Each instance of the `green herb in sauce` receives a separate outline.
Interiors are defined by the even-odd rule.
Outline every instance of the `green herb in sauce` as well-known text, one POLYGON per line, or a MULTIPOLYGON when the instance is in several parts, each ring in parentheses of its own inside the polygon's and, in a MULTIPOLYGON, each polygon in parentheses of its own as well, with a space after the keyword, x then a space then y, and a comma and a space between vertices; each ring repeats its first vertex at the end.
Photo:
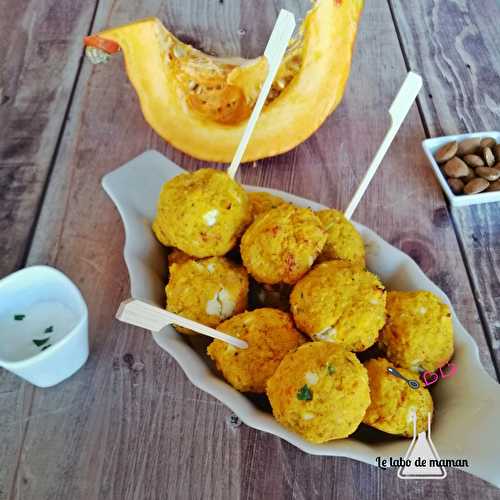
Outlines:
POLYGON ((16 321, 20 321, 25 320, 23 319, 27 316, 24 314, 18 314, 14 315, 14 317, 15 322, 16 321))
POLYGON ((41 351, 43 351, 49 348, 50 346, 51 348, 51 344, 49 344, 47 345, 43 347, 42 347, 41 351))
POLYGON ((50 340, 48 339, 50 338, 45 338, 47 339, 33 339, 33 343, 37 346, 39 347, 43 345, 50 340))
POLYGON ((51 327, 46 328, 44 332, 45 334, 52 333, 54 329, 53 326, 49 326, 51 327))

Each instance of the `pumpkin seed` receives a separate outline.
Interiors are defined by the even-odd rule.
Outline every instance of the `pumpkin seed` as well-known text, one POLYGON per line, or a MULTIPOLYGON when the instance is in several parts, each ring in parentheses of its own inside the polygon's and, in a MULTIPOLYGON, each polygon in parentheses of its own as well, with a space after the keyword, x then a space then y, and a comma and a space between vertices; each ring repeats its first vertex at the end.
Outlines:
POLYGON ((487 189, 490 185, 488 181, 482 178, 478 177, 470 181, 465 185, 464 189, 464 193, 469 195, 472 194, 476 194, 481 192, 487 189))
POLYGON ((458 148, 458 143, 455 141, 448 143, 441 147, 435 154, 435 158, 438 163, 444 163, 452 159, 456 155, 458 148))
POLYGON ((484 162, 482 158, 480 156, 473 154, 468 154, 463 157, 463 161, 464 161, 470 166, 474 168, 484 166, 484 162))
POLYGON ((483 148, 487 147, 492 148, 496 145, 496 143, 495 139, 490 137, 485 137, 487 138, 483 138, 480 143, 480 147, 483 148))
POLYGON ((464 183, 462 180, 455 178, 451 178, 447 180, 447 181, 451 189, 454 194, 458 194, 462 193, 464 187, 464 183))
POLYGON ((469 172, 469 168, 466 163, 459 158, 458 157, 454 157, 445 164, 444 169, 445 173, 450 177, 456 178, 468 176, 469 172))
POLYGON ((480 139, 478 138, 470 138, 472 139, 467 139, 459 143, 458 148, 458 155, 462 156, 468 154, 474 154, 477 150, 479 147, 480 143, 480 139))
POLYGON ((91 63, 95 65, 100 64, 107 63, 110 58, 110 54, 100 49, 91 46, 87 46, 85 50, 86 56, 91 63))
POLYGON ((483 157, 487 166, 492 167, 495 163, 495 157, 492 151, 489 147, 485 147, 482 151, 483 153, 483 157))
POLYGON ((476 170, 476 174, 481 177, 489 181, 495 181, 499 179, 500 177, 500 170, 496 169, 497 168, 483 167, 478 167, 476 170))

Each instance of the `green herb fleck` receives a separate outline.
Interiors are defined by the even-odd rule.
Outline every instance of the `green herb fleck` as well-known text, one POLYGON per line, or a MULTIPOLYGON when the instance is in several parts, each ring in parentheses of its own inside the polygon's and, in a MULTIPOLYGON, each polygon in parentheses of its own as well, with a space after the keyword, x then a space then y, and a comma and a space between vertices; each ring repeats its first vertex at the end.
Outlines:
POLYGON ((327 370, 329 375, 333 375, 336 371, 336 367, 329 363, 327 363, 327 370))
POLYGON ((313 396, 312 397, 312 392, 308 386, 307 387, 307 384, 302 387, 301 387, 297 393, 297 398, 300 400, 304 401, 308 401, 312 400, 313 396))
POLYGON ((52 333, 54 329, 53 326, 49 326, 51 327, 46 328, 44 332, 45 334, 52 333))
POLYGON ((36 346, 40 347, 41 346, 50 340, 48 339, 50 338, 45 338, 47 339, 34 339, 33 342, 36 346))
POLYGON ((43 351, 49 348, 50 346, 51 348, 51 344, 47 345, 43 347, 42 347, 41 351, 43 351))
POLYGON ((24 314, 17 314, 15 315, 14 316, 14 320, 18 321, 22 321, 27 316, 24 314))

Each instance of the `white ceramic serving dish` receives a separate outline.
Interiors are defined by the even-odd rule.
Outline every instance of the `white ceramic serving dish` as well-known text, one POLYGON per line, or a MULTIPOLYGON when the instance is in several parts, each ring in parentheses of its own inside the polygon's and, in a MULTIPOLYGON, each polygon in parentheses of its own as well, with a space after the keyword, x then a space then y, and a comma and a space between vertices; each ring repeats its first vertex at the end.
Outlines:
MULTIPOLYGON (((500 447, 500 387, 485 371, 480 362, 476 343, 463 327, 453 311, 455 334, 455 355, 453 360, 458 368, 455 376, 437 383, 433 392, 436 409, 432 430, 433 441, 441 458, 468 459, 470 466, 467 471, 500 486, 500 469, 498 462, 500 447)), ((124 255, 130 276, 131 296, 151 301, 164 308, 165 301, 166 251, 155 239, 150 228, 156 209, 156 202, 163 183, 184 171, 158 152, 148 151, 104 177, 103 187, 116 205, 124 223, 126 236, 124 255)), ((177 334, 173 328, 169 327, 153 335, 157 344, 175 358, 193 384, 223 402, 248 426, 276 435, 308 453, 317 455, 350 457, 374 465, 377 457, 399 457, 404 456, 411 441, 362 431, 348 438, 319 445, 310 443, 280 425, 258 402, 235 390, 217 375, 205 353, 206 342, 177 334)), ((389 289, 410 290, 424 289, 435 293, 451 306, 444 292, 431 282, 412 259, 360 224, 355 224, 366 244, 368 268, 379 276, 389 289)), ((283 192, 258 187, 246 187, 251 191, 266 191, 280 196, 297 205, 318 209, 325 208, 317 203, 283 192)))
POLYGON ((86 304, 78 288, 68 277, 58 270, 48 266, 31 266, 16 272, 0 280, 0 316, 4 318, 19 312, 26 313, 27 330, 33 331, 34 337, 43 337, 48 348, 33 348, 31 334, 27 337, 16 332, 13 325, 1 333, 0 366, 12 372, 38 387, 48 387, 58 384, 72 375, 83 366, 89 356, 88 333, 88 313, 86 304), (51 315, 49 305, 54 303, 60 306, 62 310, 51 315), (49 324, 56 332, 44 334, 42 329, 49 324), (39 323, 30 321, 30 316, 37 316, 39 323), (40 323, 42 317, 46 318, 46 322, 40 323))
POLYGON ((422 147, 437 178, 451 205, 456 207, 500 201, 500 191, 492 192, 485 192, 473 195, 455 195, 450 188, 447 181, 434 157, 435 154, 440 147, 452 141, 461 141, 466 139, 480 137, 480 138, 493 137, 500 144, 500 132, 496 131, 481 132, 453 135, 427 139, 422 142, 422 147))

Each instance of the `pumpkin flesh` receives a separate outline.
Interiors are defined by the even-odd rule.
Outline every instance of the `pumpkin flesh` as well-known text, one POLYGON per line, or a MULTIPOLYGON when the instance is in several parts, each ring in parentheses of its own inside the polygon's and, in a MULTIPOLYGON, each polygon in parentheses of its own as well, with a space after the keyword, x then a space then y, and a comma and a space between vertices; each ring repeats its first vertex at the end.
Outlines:
MULTIPOLYGON (((99 33, 97 37, 117 43, 123 52, 128 76, 137 93, 145 119, 158 134, 175 147, 192 156, 207 161, 230 162, 235 152, 267 71, 267 62, 263 56, 253 60, 219 58, 207 55, 180 41, 165 28, 157 18, 149 18, 99 33)), ((364 0, 318 0, 306 17, 297 38, 288 49, 242 161, 251 161, 285 152, 295 147, 313 134, 339 103, 343 95, 350 69, 353 47, 364 0)))

